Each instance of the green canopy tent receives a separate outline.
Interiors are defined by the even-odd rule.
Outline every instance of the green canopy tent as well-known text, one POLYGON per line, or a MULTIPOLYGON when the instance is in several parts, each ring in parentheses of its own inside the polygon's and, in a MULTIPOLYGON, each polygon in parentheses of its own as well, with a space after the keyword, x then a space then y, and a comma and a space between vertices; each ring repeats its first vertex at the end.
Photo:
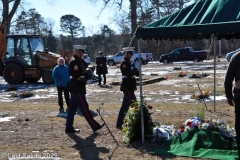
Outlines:
MULTIPOLYGON (((140 39, 145 40, 168 40, 166 39, 175 40, 197 40, 206 38, 209 39, 214 35, 214 39, 233 39, 231 38, 240 39, 240 0, 200 0, 191 5, 161 19, 155 22, 153 22, 145 26, 138 28, 135 35, 138 40, 138 53, 141 53, 140 44, 140 39)), ((214 48, 214 111, 215 109, 215 86, 216 76, 215 78, 216 70, 216 60, 215 45, 214 48)), ((140 73, 140 97, 142 97, 142 91, 141 82, 142 78, 140 73)), ((142 117, 142 132, 144 132, 143 119, 143 114, 142 117)), ((144 133, 142 133, 142 141, 144 144, 144 133)), ((141 73, 141 67, 140 70, 141 73)))
POLYGON ((149 40, 153 39, 158 40, 166 39, 175 40, 193 40, 206 38, 210 38, 213 33, 218 39, 226 38, 225 39, 237 38, 236 39, 240 38, 240 0, 199 0, 199 1, 168 16, 155 22, 149 24, 143 27, 138 28, 136 35, 137 39, 149 40))

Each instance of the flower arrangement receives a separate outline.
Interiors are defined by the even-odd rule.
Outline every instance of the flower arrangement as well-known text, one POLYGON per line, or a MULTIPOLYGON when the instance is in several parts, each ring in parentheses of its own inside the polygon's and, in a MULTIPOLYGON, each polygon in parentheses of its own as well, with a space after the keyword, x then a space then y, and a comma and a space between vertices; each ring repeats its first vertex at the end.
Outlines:
MULTIPOLYGON (((125 134, 123 138, 123 142, 128 143, 128 144, 135 140, 140 140, 142 136, 141 133, 141 107, 140 100, 135 100, 137 101, 133 101, 128 111, 127 112, 125 117, 123 126, 122 131, 125 134)), ((151 137, 153 130, 154 124, 152 121, 151 114, 154 113, 149 111, 153 108, 153 107, 147 104, 143 97, 143 106, 142 106, 144 118, 144 133, 146 138, 151 138, 151 137)))
POLYGON ((173 70, 181 70, 181 67, 174 67, 173 70))
POLYGON ((219 132, 219 133, 228 137, 232 137, 235 142, 235 140, 233 134, 234 130, 235 129, 228 125, 227 125, 225 120, 221 119, 216 120, 208 117, 205 117, 204 114, 205 114, 204 107, 202 107, 196 114, 196 116, 186 120, 179 128, 180 129, 174 129, 174 126, 172 125, 170 126, 162 125, 159 123, 153 130, 152 138, 152 142, 159 142, 157 141, 163 142, 167 139, 171 138, 174 136, 179 135, 184 132, 194 129, 202 129, 214 131, 219 132))
POLYGON ((28 91, 23 90, 22 91, 14 93, 11 93, 11 97, 16 97, 25 98, 32 97, 34 94, 33 95, 32 90, 26 90, 28 91))
POLYGON ((180 129, 176 131, 176 134, 181 134, 183 132, 188 131, 192 129, 201 129, 210 130, 218 132, 223 135, 230 137, 233 137, 233 134, 234 128, 233 128, 225 123, 226 121, 222 119, 214 120, 216 119, 211 119, 207 117, 203 118, 195 117, 191 117, 193 118, 188 119, 184 122, 182 126, 180 126, 180 129))
POLYGON ((202 78, 206 77, 210 75, 209 73, 203 72, 202 73, 198 72, 197 73, 195 72, 193 73, 191 73, 187 76, 190 78, 202 78))
POLYGON ((178 77, 184 77, 188 75, 184 74, 183 74, 182 70, 181 72, 180 70, 178 77))
POLYGON ((152 138, 152 142, 163 142, 167 139, 171 138, 171 137, 175 136, 175 132, 174 125, 169 126, 163 125, 160 125, 156 126, 153 130, 152 138))
POLYGON ((17 87, 16 86, 12 86, 5 89, 6 92, 11 91, 16 91, 17 89, 17 87))
POLYGON ((212 92, 210 91, 201 91, 201 93, 197 92, 193 95, 192 96, 191 98, 194 99, 202 99, 209 98, 211 96, 212 92))
POLYGON ((215 120, 216 119, 211 119, 206 117, 202 118, 197 117, 193 117, 189 119, 188 119, 181 125, 179 129, 174 129, 174 128, 173 124, 172 126, 160 125, 154 128, 153 131, 152 138, 152 142, 163 142, 167 139, 171 138, 177 135, 180 135, 181 133, 189 131, 193 129, 201 129, 214 131, 219 132, 219 133, 228 137, 232 137, 235 142, 235 140, 233 134, 234 130, 235 129, 228 125, 227 125, 225 120, 221 119, 215 120))
POLYGON ((204 72, 202 73, 203 77, 206 77, 210 75, 209 73, 204 72))
POLYGON ((10 113, 2 113, 4 114, 0 115, 0 119, 1 118, 9 117, 10 113))

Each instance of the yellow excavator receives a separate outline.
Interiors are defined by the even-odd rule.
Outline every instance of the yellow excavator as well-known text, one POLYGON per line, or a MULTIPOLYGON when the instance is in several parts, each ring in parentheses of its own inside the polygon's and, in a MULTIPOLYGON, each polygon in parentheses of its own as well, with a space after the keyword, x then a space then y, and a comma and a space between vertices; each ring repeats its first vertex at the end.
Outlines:
POLYGON ((9 84, 21 84, 26 81, 27 82, 38 82, 42 77, 42 81, 47 84, 53 84, 52 72, 53 68, 57 65, 57 60, 60 56, 64 57, 67 64, 73 53, 71 52, 63 52, 62 54, 58 54, 50 52, 46 49, 45 49, 43 36, 39 35, 9 35, 5 36, 4 31, 5 33, 6 24, 2 23, 0 27, 0 76, 4 77, 5 81, 9 84))

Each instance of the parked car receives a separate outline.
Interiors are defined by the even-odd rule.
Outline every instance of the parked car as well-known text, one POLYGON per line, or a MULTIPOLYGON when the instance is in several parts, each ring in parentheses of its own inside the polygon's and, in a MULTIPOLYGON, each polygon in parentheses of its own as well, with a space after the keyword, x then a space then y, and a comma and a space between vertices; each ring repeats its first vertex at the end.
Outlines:
POLYGON ((88 55, 89 54, 84 54, 84 59, 87 64, 90 64, 91 63, 90 58, 88 55))
POLYGON ((238 51, 240 51, 240 48, 236 50, 228 53, 226 54, 226 58, 229 62, 232 56, 233 55, 238 51))
MULTIPOLYGON (((124 56, 124 55, 123 51, 120 51, 114 55, 110 55, 106 57, 107 59, 107 64, 110 66, 112 66, 116 64, 120 64, 124 56)), ((144 63, 144 65, 148 63, 150 60, 151 58, 152 60, 152 53, 141 53, 141 60, 143 65, 144 63)), ((134 52, 134 53, 131 59, 131 60, 138 61, 139 55, 136 53, 135 52, 136 51, 131 51, 133 52, 134 52)))
POLYGON ((194 51, 192 47, 187 47, 185 48, 178 48, 174 50, 168 54, 161 55, 159 61, 161 63, 166 64, 175 62, 180 61, 188 61, 199 62, 207 59, 208 53, 208 51, 206 50, 198 51, 194 51))

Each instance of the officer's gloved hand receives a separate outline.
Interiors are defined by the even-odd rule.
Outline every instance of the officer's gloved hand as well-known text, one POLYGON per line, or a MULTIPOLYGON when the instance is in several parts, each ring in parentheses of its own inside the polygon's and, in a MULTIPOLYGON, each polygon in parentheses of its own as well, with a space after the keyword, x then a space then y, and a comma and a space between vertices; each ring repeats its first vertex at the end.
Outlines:
POLYGON ((233 99, 234 98, 228 98, 227 101, 230 106, 234 106, 233 99))
POLYGON ((90 69, 86 69, 85 73, 84 71, 84 76, 86 80, 89 80, 93 78, 93 73, 90 69))
POLYGON ((136 69, 137 68, 139 71, 140 66, 139 62, 135 61, 137 62, 134 63, 136 69))
POLYGON ((133 71, 135 76, 139 77, 139 71, 136 67, 133 71))
POLYGON ((78 82, 81 84, 86 85, 87 81, 87 80, 84 76, 80 76, 82 77, 78 78, 78 82))

